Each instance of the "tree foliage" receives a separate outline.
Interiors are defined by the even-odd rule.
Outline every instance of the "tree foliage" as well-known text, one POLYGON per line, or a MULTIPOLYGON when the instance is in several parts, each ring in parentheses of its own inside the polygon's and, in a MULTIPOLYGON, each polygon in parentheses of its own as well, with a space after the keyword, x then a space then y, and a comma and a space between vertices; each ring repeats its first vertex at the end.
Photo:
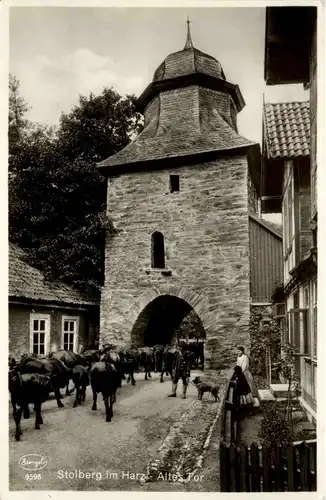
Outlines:
POLYGON ((189 313, 183 320, 176 332, 177 337, 182 337, 197 338, 195 337, 201 338, 205 338, 205 331, 202 322, 197 314, 193 308, 189 313))
POLYGON ((69 114, 61 114, 60 125, 58 132, 58 145, 63 155, 72 161, 81 156, 85 161, 98 162, 119 151, 129 143, 131 135, 141 129, 142 124, 141 115, 135 111, 136 98, 132 96, 121 97, 118 93, 111 89, 104 89, 101 95, 97 96, 91 93, 89 97, 79 96, 78 103, 69 114))
MULTIPOLYGON (((259 434, 262 440, 262 444, 267 447, 273 447, 277 445, 284 446, 288 446, 293 441, 293 433, 290 422, 286 420, 282 414, 278 409, 276 404, 272 402, 266 402, 262 406, 263 417, 261 423, 259 434)), ((272 457, 276 451, 272 448, 271 452, 272 457)))
POLYGON ((300 378, 296 371, 295 362, 295 348, 292 344, 288 343, 283 345, 282 346, 281 351, 278 360, 277 364, 278 368, 281 372, 282 376, 287 382, 288 386, 287 397, 287 403, 285 409, 285 416, 287 420, 291 422, 291 427, 293 431, 293 425, 292 406, 293 392, 296 398, 298 398, 300 391, 300 378))
POLYGON ((263 418, 261 423, 260 436, 265 446, 274 446, 277 444, 284 446, 290 444, 294 437, 293 406, 293 392, 298 398, 299 392, 300 380, 295 368, 295 347, 289 343, 283 345, 277 357, 276 365, 282 372, 283 377, 287 380, 288 385, 287 398, 286 403, 283 409, 278 407, 276 403, 267 402, 262 406, 263 414, 263 418))
POLYGON ((106 182, 95 163, 115 153, 128 144, 131 135, 141 127, 140 115, 135 111, 135 98, 131 96, 122 97, 111 89, 104 89, 101 95, 80 96, 78 103, 69 114, 62 114, 58 130, 37 124, 31 124, 24 118, 28 107, 18 93, 19 85, 16 79, 11 79, 9 85, 14 81, 15 97, 9 101, 12 130, 9 135, 10 150, 9 165, 9 227, 11 240, 28 251, 30 263, 41 268, 49 278, 61 279, 83 290, 93 292, 98 290, 103 281, 105 236, 115 233, 113 227, 106 215, 106 182))
POLYGON ((281 331, 279 325, 276 320, 271 320, 267 323, 262 323, 262 312, 253 310, 251 312, 249 329, 250 333, 251 351, 250 349, 251 363, 251 370, 253 374, 264 376, 266 375, 266 356, 267 348, 268 346, 271 357, 271 362, 274 366, 278 361, 280 351, 281 337, 281 331))
POLYGON ((26 112, 28 111, 29 107, 27 103, 24 98, 20 96, 19 89, 20 85, 18 79, 12 75, 9 75, 9 103, 8 126, 9 150, 10 154, 14 149, 15 145, 24 138, 28 122, 26 118, 26 112))
POLYGON ((295 348, 291 343, 287 343, 282 345, 280 354, 278 359, 277 366, 281 371, 283 376, 288 382, 293 384, 293 389, 298 389, 299 385, 299 378, 295 368, 295 348))

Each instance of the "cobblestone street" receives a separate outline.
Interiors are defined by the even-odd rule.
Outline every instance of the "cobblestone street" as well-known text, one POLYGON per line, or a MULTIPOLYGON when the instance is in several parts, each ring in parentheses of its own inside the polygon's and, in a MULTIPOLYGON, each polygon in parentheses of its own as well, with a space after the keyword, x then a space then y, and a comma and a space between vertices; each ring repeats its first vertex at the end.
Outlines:
POLYGON ((98 397, 98 408, 96 412, 91 411, 91 391, 88 387, 85 406, 72 408, 74 396, 64 398, 65 408, 57 408, 55 400, 47 401, 43 406, 43 413, 44 424, 39 431, 34 429, 34 412, 29 420, 22 419, 22 442, 14 442, 14 425, 10 414, 10 490, 36 489, 41 490, 158 490, 182 491, 187 490, 207 490, 204 483, 210 479, 202 477, 198 486, 193 479, 186 485, 160 477, 143 485, 139 480, 147 474, 148 467, 158 456, 159 449, 173 427, 185 420, 187 428, 194 428, 192 439, 198 434, 205 441, 208 427, 214 419, 219 403, 214 403, 207 394, 202 402, 197 401, 197 392, 193 385, 189 385, 187 400, 181 399, 181 386, 178 390, 178 397, 173 399, 166 397, 171 389, 171 383, 166 376, 164 384, 159 383, 158 374, 153 374, 153 380, 143 381, 144 373, 136 374, 136 386, 132 387, 124 381, 122 388, 118 390, 112 423, 106 423, 102 398, 98 397), (20 458, 27 454, 38 454, 48 459, 48 465, 39 472, 42 478, 33 481, 26 479, 27 472, 19 464, 20 458), (203 412, 203 426, 198 419, 198 412, 203 412), (92 478, 81 477, 87 472, 94 473, 92 478), (188 412, 190 416, 187 421, 188 412))

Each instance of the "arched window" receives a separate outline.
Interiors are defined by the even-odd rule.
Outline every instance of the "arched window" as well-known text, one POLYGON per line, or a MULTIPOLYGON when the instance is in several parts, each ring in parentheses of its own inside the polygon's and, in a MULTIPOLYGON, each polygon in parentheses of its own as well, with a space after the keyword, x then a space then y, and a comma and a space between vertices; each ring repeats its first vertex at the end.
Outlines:
POLYGON ((164 237, 162 233, 160 232, 155 232, 152 234, 151 241, 151 264, 153 268, 157 268, 164 269, 165 267, 165 258, 164 241, 164 237))

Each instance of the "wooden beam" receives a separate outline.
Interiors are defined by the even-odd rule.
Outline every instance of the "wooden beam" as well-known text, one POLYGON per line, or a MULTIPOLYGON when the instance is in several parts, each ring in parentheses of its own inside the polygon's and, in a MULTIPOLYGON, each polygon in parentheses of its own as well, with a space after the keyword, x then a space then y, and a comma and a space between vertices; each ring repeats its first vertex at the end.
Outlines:
POLYGON ((99 307, 97 306, 76 306, 71 306, 63 304, 61 305, 57 305, 49 303, 27 302, 23 302, 12 300, 9 299, 9 305, 13 305, 17 306, 18 305, 24 307, 50 309, 59 309, 81 311, 89 311, 89 308, 94 307, 99 307))
POLYGON ((262 196, 261 199, 262 201, 271 200, 282 200, 282 196, 280 195, 276 195, 278 196, 262 196))

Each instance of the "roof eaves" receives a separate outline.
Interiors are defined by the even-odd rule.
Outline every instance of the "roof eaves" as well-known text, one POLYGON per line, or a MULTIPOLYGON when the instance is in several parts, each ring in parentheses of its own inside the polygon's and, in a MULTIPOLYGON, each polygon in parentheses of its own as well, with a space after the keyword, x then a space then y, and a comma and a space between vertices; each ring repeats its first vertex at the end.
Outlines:
POLYGON ((280 233, 277 232, 277 230, 270 226, 267 222, 262 219, 251 213, 249 215, 250 218, 262 226, 273 234, 281 240, 283 239, 283 237, 281 233, 281 229, 280 228, 280 233))
MULTIPOLYGON (((71 304, 75 305, 79 304, 96 305, 97 302, 87 297, 83 293, 62 281, 56 280, 50 282, 48 288, 42 271, 32 266, 25 260, 26 252, 15 244, 9 242, 9 277, 12 264, 16 261, 16 266, 19 270, 22 264, 26 270, 31 273, 31 279, 41 280, 44 283, 45 289, 48 293, 50 297, 41 299, 33 297, 34 293, 26 294, 21 293, 22 287, 19 286, 20 290, 15 293, 9 293, 9 297, 22 298, 26 300, 35 300, 40 301, 44 300, 48 302, 55 302, 63 304, 71 304), (54 295, 58 295, 56 290, 51 290, 51 286, 57 286, 60 292, 61 288, 61 294, 67 294, 68 296, 64 296, 59 299, 54 295)), ((26 277, 20 272, 15 271, 15 278, 21 283, 27 287, 31 284, 26 279, 26 277)))
POLYGON ((266 119, 266 114, 265 116, 266 110, 266 104, 264 104, 263 121, 263 128, 265 137, 263 137, 263 140, 266 146, 266 155, 267 159, 270 159, 269 141, 268 126, 266 119))
POLYGON ((17 294, 10 294, 8 297, 10 303, 13 299, 26 304, 37 303, 41 305, 51 305, 51 304, 65 308, 65 306, 76 307, 84 307, 86 308, 91 306, 95 306, 99 307, 101 301, 95 302, 97 301, 85 301, 87 300, 75 301, 64 300, 46 299, 33 298, 17 294))
POLYGON ((219 153, 228 152, 233 150, 236 151, 240 149, 244 149, 249 148, 257 144, 257 143, 248 140, 246 143, 235 145, 229 147, 225 147, 213 149, 198 151, 194 153, 192 152, 187 153, 179 155, 167 155, 155 158, 146 159, 142 159, 134 161, 124 161, 120 163, 116 163, 110 164, 108 160, 112 159, 116 154, 104 160, 99 163, 97 163, 97 167, 102 169, 106 168, 110 168, 114 169, 120 167, 128 165, 128 166, 140 164, 150 164, 157 161, 162 161, 170 159, 193 157, 198 155, 202 155, 210 153, 219 153))

